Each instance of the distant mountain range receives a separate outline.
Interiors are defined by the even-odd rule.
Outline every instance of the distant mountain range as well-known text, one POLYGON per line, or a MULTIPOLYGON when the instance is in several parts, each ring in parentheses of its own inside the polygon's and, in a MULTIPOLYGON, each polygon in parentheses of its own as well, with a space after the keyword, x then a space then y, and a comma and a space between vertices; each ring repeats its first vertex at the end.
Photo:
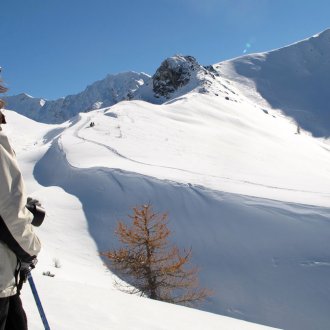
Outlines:
POLYGON ((328 90, 330 85, 330 29, 315 36, 280 49, 268 52, 243 56, 235 59, 208 66, 201 66, 193 56, 176 55, 163 61, 153 76, 144 73, 128 72, 115 75, 109 75, 105 78, 90 85, 81 93, 50 101, 23 94, 5 97, 7 108, 13 110, 30 118, 45 123, 61 123, 81 112, 86 112, 100 108, 111 106, 123 100, 140 99, 151 103, 160 104, 170 101, 192 91, 202 93, 229 98, 241 94, 257 104, 263 106, 281 110, 284 114, 293 118, 299 127, 309 131, 314 135, 328 137, 330 133, 330 99, 328 90))

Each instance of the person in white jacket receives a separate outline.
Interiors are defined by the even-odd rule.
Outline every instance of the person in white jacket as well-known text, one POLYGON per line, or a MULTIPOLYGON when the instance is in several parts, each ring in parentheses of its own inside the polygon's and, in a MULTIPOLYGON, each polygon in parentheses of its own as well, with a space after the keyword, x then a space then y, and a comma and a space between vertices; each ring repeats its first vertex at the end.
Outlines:
MULTIPOLYGON (((17 287, 19 282, 19 276, 29 271, 30 266, 34 264, 41 247, 40 242, 34 231, 31 223, 33 219, 33 215, 26 207, 27 199, 23 179, 13 150, 6 135, 5 135, 1 126, 7 122, 1 110, 5 103, 0 99, 0 330, 27 330, 27 319, 22 304, 17 287)), ((0 83, 0 93, 7 91, 0 83)))

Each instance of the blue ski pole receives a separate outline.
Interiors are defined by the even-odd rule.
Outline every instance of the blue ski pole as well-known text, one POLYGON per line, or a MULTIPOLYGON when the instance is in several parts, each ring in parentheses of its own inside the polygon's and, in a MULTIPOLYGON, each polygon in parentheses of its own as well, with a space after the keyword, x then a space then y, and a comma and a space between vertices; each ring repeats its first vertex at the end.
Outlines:
POLYGON ((35 285, 32 276, 30 272, 28 275, 28 280, 38 309, 40 315, 45 328, 45 330, 50 330, 50 326, 49 325, 44 311, 35 285))

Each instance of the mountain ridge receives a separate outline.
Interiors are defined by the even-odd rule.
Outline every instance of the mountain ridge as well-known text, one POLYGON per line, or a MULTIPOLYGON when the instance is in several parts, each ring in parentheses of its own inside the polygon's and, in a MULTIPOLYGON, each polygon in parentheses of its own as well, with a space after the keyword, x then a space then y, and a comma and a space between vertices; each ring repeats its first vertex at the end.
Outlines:
POLYGON ((33 98, 24 94, 6 97, 7 108, 18 112, 32 119, 46 123, 61 123, 71 118, 80 112, 86 112, 100 108, 110 106, 125 100, 142 100, 150 103, 161 104, 174 100, 188 93, 193 92, 224 97, 228 100, 239 102, 242 98, 246 98, 256 105, 266 109, 280 110, 284 115, 289 117, 300 127, 310 132, 316 137, 330 137, 330 110, 328 106, 330 102, 327 91, 330 81, 330 28, 311 37, 284 47, 267 52, 246 55, 229 60, 206 66, 201 66, 193 56, 175 55, 164 60, 152 76, 144 73, 129 72, 110 75, 88 86, 80 93, 51 101, 40 98, 33 98))
POLYGON ((153 76, 150 76, 144 73, 138 73, 131 71, 110 75, 86 87, 84 91, 55 100, 46 100, 42 98, 34 98, 24 93, 18 95, 5 97, 8 109, 13 110, 30 118, 45 123, 61 123, 71 118, 81 112, 86 112, 104 107, 111 106, 121 101, 128 100, 142 100, 156 104, 161 104, 195 90, 201 93, 208 93, 207 86, 210 86, 215 80, 215 74, 217 74, 213 68, 201 66, 193 56, 175 55, 164 60, 153 76))
POLYGON ((97 81, 92 84, 87 86, 84 91, 77 94, 71 95, 55 100, 47 100, 40 98, 34 98, 24 93, 16 96, 10 96, 4 98, 7 104, 7 108, 12 109, 34 120, 46 123, 61 123, 71 118, 80 112, 85 112, 106 106, 110 106, 119 102, 125 99, 129 99, 129 95, 135 91, 146 80, 151 79, 146 73, 127 72, 114 75, 107 75, 104 79, 97 81))
POLYGON ((330 137, 330 109, 328 105, 330 101, 328 90, 330 83, 330 28, 311 37, 284 47, 267 52, 247 55, 219 63, 215 65, 219 75, 231 80, 240 91, 244 95, 260 106, 279 110, 292 119, 301 127, 317 137, 330 137))

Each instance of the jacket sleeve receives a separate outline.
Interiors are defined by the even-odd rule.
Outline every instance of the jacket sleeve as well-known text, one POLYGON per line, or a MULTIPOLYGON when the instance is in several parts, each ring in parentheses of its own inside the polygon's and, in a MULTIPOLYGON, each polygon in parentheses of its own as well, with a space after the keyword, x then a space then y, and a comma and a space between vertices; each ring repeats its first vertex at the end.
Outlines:
POLYGON ((0 240, 6 244, 16 255, 22 262, 28 262, 35 258, 41 248, 39 239, 35 234, 31 223, 33 216, 26 208, 26 197, 23 179, 16 160, 15 156, 1 145, 0 146, 0 240))

